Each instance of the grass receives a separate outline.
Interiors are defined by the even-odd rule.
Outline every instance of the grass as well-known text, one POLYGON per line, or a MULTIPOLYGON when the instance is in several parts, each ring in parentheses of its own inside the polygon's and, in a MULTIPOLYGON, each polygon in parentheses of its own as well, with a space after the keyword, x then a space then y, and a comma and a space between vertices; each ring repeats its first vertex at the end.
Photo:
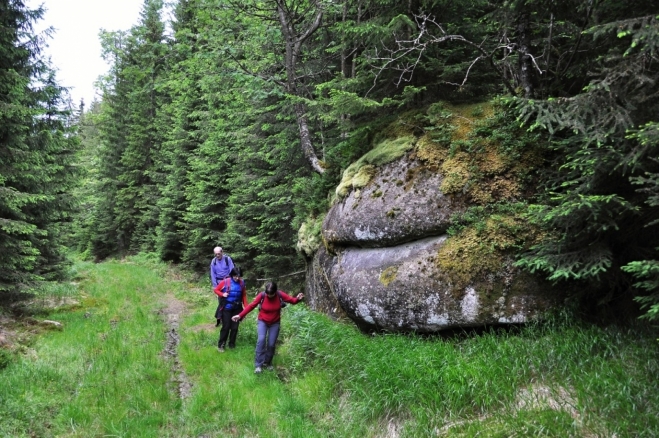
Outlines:
POLYGON ((80 305, 65 307, 46 316, 63 324, 63 330, 43 332, 0 370, 0 436, 25 437, 157 436, 164 437, 432 437, 589 436, 646 437, 659 435, 659 394, 656 378, 659 369, 657 333, 645 328, 598 327, 574 322, 566 315, 515 330, 489 330, 446 337, 362 334, 351 325, 332 321, 300 305, 285 308, 274 371, 254 375, 255 311, 241 325, 236 349, 221 354, 216 351, 217 333, 212 315, 216 304, 209 287, 188 281, 185 275, 144 257, 95 265, 80 263, 75 267, 83 279, 76 292, 64 287, 47 292, 77 298, 80 305), (169 328, 162 312, 171 296, 186 304, 185 316, 179 320, 178 363, 193 386, 188 397, 180 398, 172 379, 175 372, 173 361, 163 354, 169 328))
POLYGON ((158 428, 166 423, 177 402, 168 392, 169 366, 161 357, 165 336, 164 327, 155 311, 160 303, 153 299, 163 284, 157 271, 129 264, 109 263, 94 266, 86 265, 88 279, 81 285, 83 306, 51 314, 48 318, 63 323, 64 330, 46 334, 38 338, 29 350, 0 374, 0 436, 159 436, 158 428))
POLYGON ((659 370, 658 352, 656 338, 641 331, 578 325, 566 318, 526 327, 518 331, 490 331, 448 339, 396 335, 368 337, 348 327, 340 327, 309 312, 300 312, 296 320, 296 336, 290 341, 290 351, 300 366, 323 369, 328 375, 342 375, 335 389, 339 393, 356 394, 351 408, 367 422, 385 418, 396 419, 406 436, 433 436, 444 430, 448 436, 512 436, 520 430, 519 436, 656 436, 659 431, 659 394, 654 377, 659 370), (349 353, 350 361, 341 360, 349 353))

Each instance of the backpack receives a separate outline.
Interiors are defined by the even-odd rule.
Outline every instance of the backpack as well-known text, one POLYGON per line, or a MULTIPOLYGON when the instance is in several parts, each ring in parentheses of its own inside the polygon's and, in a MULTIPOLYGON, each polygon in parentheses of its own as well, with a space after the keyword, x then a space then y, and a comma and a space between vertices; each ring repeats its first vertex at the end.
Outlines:
MULTIPOLYGON (((280 293, 280 291, 277 291, 277 296, 279 297, 280 305, 280 309, 282 309, 286 307, 287 305, 287 303, 282 300, 280 293)), ((261 306, 265 298, 266 294, 265 292, 261 292, 261 298, 258 307, 259 310, 261 310, 261 306)))

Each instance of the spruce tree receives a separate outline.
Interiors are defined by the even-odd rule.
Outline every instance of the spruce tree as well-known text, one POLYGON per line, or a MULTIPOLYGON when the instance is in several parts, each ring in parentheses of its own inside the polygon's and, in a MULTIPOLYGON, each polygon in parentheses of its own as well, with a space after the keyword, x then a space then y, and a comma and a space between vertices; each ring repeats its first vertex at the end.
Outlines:
POLYGON ((98 127, 98 133, 93 136, 98 138, 98 146, 93 140, 84 146, 93 148, 91 155, 96 158, 90 160, 96 177, 95 183, 97 196, 93 201, 93 207, 88 220, 88 241, 84 245, 89 254, 98 260, 126 251, 129 244, 130 237, 121 229, 117 220, 117 193, 120 187, 119 176, 122 170, 121 159, 123 152, 127 146, 128 122, 125 109, 128 104, 129 85, 123 76, 127 35, 126 31, 102 31, 100 35, 104 58, 110 63, 111 69, 99 82, 102 95, 102 102, 87 119, 98 127))
POLYGON ((51 280, 63 277, 66 264, 64 244, 75 203, 70 194, 79 176, 74 165, 78 142, 70 122, 71 112, 65 109, 65 92, 57 83, 52 70, 41 55, 42 38, 34 34, 32 24, 43 15, 43 9, 29 10, 21 0, 1 0, 0 5, 0 126, 0 291, 15 290, 39 280, 51 280))
POLYGON ((196 56, 200 43, 199 38, 197 1, 191 0, 182 0, 177 5, 175 11, 175 20, 172 24, 175 33, 171 46, 170 60, 168 64, 164 89, 167 99, 159 113, 158 124, 161 128, 163 142, 158 162, 162 177, 161 184, 161 196, 157 203, 159 213, 157 229, 157 251, 163 260, 181 262, 189 232, 184 219, 189 203, 185 192, 190 183, 190 159, 196 154, 196 150, 208 134, 202 127, 207 108, 203 98, 202 85, 204 72, 196 56))
POLYGON ((547 129, 552 137, 552 165, 544 174, 542 190, 530 213, 530 218, 548 229, 548 238, 523 256, 518 264, 530 270, 541 272, 551 279, 581 282, 583 289, 590 292, 588 302, 610 303, 623 302, 634 294, 651 292, 655 295, 646 304, 656 301, 656 270, 654 260, 658 258, 659 235, 656 228, 659 211, 657 207, 655 179, 659 171, 659 164, 656 159, 656 123, 659 110, 658 55, 659 39, 659 22, 651 5, 643 2, 631 2, 626 4, 599 4, 593 14, 597 21, 589 23, 581 41, 579 59, 573 60, 574 75, 586 85, 570 94, 566 83, 562 89, 564 96, 554 96, 542 101, 518 100, 520 119, 529 123, 532 129, 547 129), (651 281, 639 283, 640 290, 633 291, 633 280, 625 271, 651 281))
POLYGON ((145 0, 140 21, 132 30, 128 38, 122 75, 129 89, 127 96, 127 106, 121 109, 126 115, 127 133, 126 146, 120 159, 121 169, 117 178, 120 184, 117 194, 116 205, 117 222, 120 234, 124 236, 128 251, 152 250, 155 243, 155 232, 158 216, 156 205, 160 195, 156 179, 157 168, 155 163, 159 158, 159 151, 161 140, 156 122, 158 109, 162 102, 159 87, 163 72, 166 47, 163 41, 164 25, 160 17, 162 6, 162 0, 145 0))

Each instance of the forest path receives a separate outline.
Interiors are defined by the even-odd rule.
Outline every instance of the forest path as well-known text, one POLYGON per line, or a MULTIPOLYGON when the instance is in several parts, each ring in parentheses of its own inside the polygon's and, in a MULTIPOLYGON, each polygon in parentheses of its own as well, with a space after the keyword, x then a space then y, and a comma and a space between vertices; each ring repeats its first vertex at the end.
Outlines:
POLYGON ((159 313, 164 317, 168 328, 167 335, 167 341, 164 350, 164 354, 172 360, 171 381, 176 388, 178 397, 182 399, 186 399, 190 396, 192 389, 192 383, 183 369, 179 359, 178 348, 180 343, 179 324, 186 310, 186 304, 171 294, 164 295, 165 306, 159 313))

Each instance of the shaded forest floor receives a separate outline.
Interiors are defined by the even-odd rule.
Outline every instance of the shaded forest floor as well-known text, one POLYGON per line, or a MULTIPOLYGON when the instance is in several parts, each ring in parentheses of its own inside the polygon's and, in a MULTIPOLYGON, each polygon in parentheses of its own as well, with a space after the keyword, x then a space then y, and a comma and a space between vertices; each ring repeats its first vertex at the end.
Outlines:
POLYGON ((348 324, 331 321, 301 305, 285 309, 274 371, 254 375, 255 311, 241 325, 236 348, 220 354, 216 348, 218 332, 212 316, 217 302, 208 286, 191 282, 185 274, 143 256, 103 264, 77 263, 77 281, 52 287, 37 296, 18 296, 5 301, 0 319, 0 436, 33 437, 139 436, 144 437, 320 437, 517 436, 578 436, 591 437, 658 436, 659 389, 656 377, 659 367, 657 332, 647 328, 602 328, 572 324, 564 318, 512 332, 489 332, 444 338, 391 335, 364 335, 348 324))

